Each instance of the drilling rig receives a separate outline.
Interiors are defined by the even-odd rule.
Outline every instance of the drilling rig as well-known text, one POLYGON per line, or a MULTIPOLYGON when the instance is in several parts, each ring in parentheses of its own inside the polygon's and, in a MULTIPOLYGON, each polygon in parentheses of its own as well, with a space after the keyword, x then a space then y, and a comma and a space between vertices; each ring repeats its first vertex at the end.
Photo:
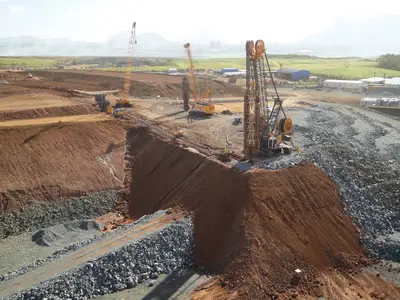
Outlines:
POLYGON ((290 154, 294 148, 291 137, 293 124, 292 119, 287 117, 282 106, 283 102, 279 95, 273 78, 264 43, 261 39, 256 41, 246 41, 246 92, 244 98, 244 154, 248 156, 252 156, 261 152, 269 155, 275 152, 290 154), (267 85, 267 74, 269 75, 273 88, 272 93, 267 85), (269 112, 269 103, 271 103, 272 108, 269 112))
MULTIPOLYGON (((189 110, 189 115, 196 116, 200 116, 202 117, 207 116, 211 116, 215 114, 215 106, 211 102, 211 93, 208 89, 203 96, 201 94, 200 89, 197 82, 196 71, 191 52, 190 43, 186 43, 184 46, 186 53, 188 68, 188 79, 183 81, 183 90, 188 89, 192 94, 194 99, 194 103, 189 110)), ((188 93, 184 96, 188 97, 188 93)))
POLYGON ((185 111, 188 111, 190 109, 189 105, 189 101, 190 95, 188 79, 187 77, 183 77, 182 81, 183 95, 183 107, 185 111))
POLYGON ((124 81, 124 85, 121 96, 120 98, 116 100, 116 106, 117 108, 124 107, 130 107, 133 105, 130 103, 129 96, 129 91, 131 84, 131 79, 133 64, 133 59, 135 47, 137 43, 136 36, 136 22, 134 22, 131 29, 131 34, 128 46, 128 55, 127 59, 128 59, 126 67, 124 81))

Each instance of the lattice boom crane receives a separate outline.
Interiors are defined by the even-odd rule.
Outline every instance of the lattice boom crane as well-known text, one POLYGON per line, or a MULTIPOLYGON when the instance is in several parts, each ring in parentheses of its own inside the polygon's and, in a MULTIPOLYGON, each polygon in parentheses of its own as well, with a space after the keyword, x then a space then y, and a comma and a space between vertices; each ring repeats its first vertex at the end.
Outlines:
POLYGON ((129 99, 129 92, 131 85, 131 79, 133 67, 133 59, 135 51, 135 47, 137 43, 136 36, 136 22, 134 22, 131 29, 131 33, 129 42, 128 47, 128 54, 124 80, 124 86, 121 95, 120 99, 117 99, 116 107, 130 107, 132 106, 129 99))
POLYGON ((183 80, 183 90, 188 89, 191 93, 194 99, 194 104, 189 111, 189 115, 204 116, 211 116, 215 114, 215 105, 212 104, 209 98, 210 98, 211 94, 208 89, 205 94, 201 95, 200 89, 197 81, 196 68, 194 63, 190 46, 190 43, 185 43, 184 47, 186 51, 187 65, 188 76, 188 80, 183 80))

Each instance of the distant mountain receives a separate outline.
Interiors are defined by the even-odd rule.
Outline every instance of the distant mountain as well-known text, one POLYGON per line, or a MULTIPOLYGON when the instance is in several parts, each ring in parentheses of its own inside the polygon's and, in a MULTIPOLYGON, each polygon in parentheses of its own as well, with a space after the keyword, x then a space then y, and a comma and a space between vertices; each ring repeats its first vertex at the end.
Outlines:
POLYGON ((400 28, 400 15, 390 15, 377 18, 362 18, 340 19, 336 21, 332 27, 323 33, 311 36, 295 44, 298 47, 305 49, 312 49, 316 55, 331 56, 361 56, 365 57, 372 56, 378 56, 387 53, 400 53, 400 38, 397 34, 397 28, 400 28))
MULTIPOLYGON (((276 44, 278 43, 268 44, 268 53, 283 54, 304 54, 301 50, 308 50, 308 54, 319 56, 341 57, 348 56, 355 56, 372 57, 387 53, 400 53, 400 39, 394 31, 400 27, 400 16, 386 16, 377 18, 349 19, 337 20, 331 28, 323 33, 311 36, 301 41, 294 43, 276 44)), ((64 39, 41 39, 30 36, 26 36, 7 38, 0 38, 0 56, 36 55, 55 56, 126 56, 128 48, 129 32, 120 32, 110 37, 106 42, 100 43, 81 42, 64 39)), ((217 41, 221 39, 221 33, 205 36, 200 33, 193 33, 193 35, 186 37, 185 41, 193 41, 192 48, 198 58, 203 57, 244 57, 244 41, 237 44, 224 44, 217 41)), ((155 33, 145 33, 137 36, 136 54, 140 56, 157 57, 184 57, 183 42, 176 42, 170 41, 155 33)))

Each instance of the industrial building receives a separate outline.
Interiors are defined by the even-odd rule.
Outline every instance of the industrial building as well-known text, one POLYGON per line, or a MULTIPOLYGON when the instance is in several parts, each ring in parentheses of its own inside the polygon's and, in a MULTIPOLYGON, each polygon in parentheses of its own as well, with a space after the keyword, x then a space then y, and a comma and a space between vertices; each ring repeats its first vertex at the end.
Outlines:
POLYGON ((360 90, 367 87, 367 83, 360 80, 325 80, 323 84, 324 88, 342 89, 355 90, 360 90))
POLYGON ((400 94, 400 85, 395 86, 395 85, 387 87, 387 86, 382 85, 376 86, 378 85, 369 85, 367 91, 369 96, 370 95, 381 95, 384 93, 388 94, 387 95, 391 94, 397 96, 399 96, 400 94))
POLYGON ((222 68, 220 72, 222 73, 220 74, 231 73, 238 73, 241 71, 237 68, 222 68))
POLYGON ((279 77, 282 79, 285 79, 291 81, 298 81, 302 80, 305 81, 309 80, 311 73, 310 71, 306 70, 302 70, 291 68, 282 68, 278 70, 279 77))
POLYGON ((385 81, 385 87, 387 87, 400 88, 400 77, 393 77, 395 78, 387 79, 385 81))
POLYGON ((384 84, 385 80, 385 78, 383 77, 373 77, 369 78, 362 79, 360 80, 369 84, 384 84))

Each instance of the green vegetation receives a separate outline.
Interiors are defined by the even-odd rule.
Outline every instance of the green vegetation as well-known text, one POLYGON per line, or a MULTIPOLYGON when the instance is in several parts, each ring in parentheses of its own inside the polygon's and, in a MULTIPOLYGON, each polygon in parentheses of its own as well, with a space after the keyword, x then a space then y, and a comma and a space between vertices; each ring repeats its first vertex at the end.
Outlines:
POLYGON ((56 65, 58 60, 56 58, 46 57, 0 57, 0 69, 17 68, 43 68, 48 66, 52 66, 56 65))
POLYGON ((400 71, 400 54, 387 54, 379 57, 377 61, 377 64, 379 67, 387 69, 400 71))
MULTIPOLYGON (((377 60, 357 58, 323 58, 301 55, 270 55, 270 61, 271 67, 274 71, 281 66, 285 68, 293 68, 310 70, 312 75, 324 78, 349 79, 356 79, 376 76, 377 77, 391 77, 400 76, 400 55, 394 56, 382 56, 377 60)), ((37 68, 52 67, 61 64, 67 64, 71 67, 76 66, 78 69, 80 65, 85 64, 85 66, 102 66, 103 71, 124 71, 123 64, 126 64, 126 58, 120 57, 80 57, 76 58, 36 57, 0 57, 0 68, 4 69, 12 67, 37 68)), ((141 71, 166 71, 170 68, 175 68, 182 71, 186 69, 186 61, 182 59, 154 58, 135 58, 134 66, 134 70, 141 71)), ((212 59, 196 59, 196 63, 198 70, 218 70, 224 67, 236 67, 240 69, 245 69, 245 58, 214 58, 212 59)))

